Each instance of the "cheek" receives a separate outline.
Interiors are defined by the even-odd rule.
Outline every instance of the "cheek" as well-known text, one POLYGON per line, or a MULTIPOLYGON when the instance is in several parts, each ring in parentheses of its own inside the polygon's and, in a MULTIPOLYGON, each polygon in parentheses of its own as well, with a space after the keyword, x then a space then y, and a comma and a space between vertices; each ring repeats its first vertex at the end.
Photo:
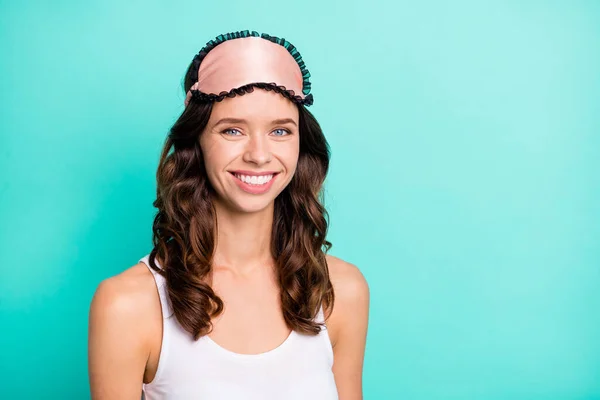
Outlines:
POLYGON ((207 171, 220 170, 225 166, 231 155, 231 149, 218 143, 212 142, 207 143, 203 143, 202 150, 205 166, 207 171))
POLYGON ((295 170, 298 161, 299 155, 299 143, 296 139, 296 141, 291 141, 282 146, 277 148, 277 153, 278 157, 284 165, 288 170, 295 170))
POLYGON ((286 151, 286 153, 284 157, 286 164, 287 169, 291 172, 294 172, 296 169, 299 157, 299 146, 295 146, 297 147, 292 147, 286 151))
POLYGON ((220 183, 218 181, 219 172, 225 168, 226 155, 225 150, 223 147, 214 142, 209 140, 201 141, 201 146, 205 169, 206 171, 207 177, 212 187, 219 192, 220 183))

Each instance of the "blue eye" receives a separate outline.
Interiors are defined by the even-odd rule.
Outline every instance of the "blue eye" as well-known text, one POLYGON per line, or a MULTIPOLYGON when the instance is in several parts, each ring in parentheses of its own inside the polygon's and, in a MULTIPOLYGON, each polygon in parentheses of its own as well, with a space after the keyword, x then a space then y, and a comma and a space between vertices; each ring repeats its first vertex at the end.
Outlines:
MULTIPOLYGON (((229 132, 234 131, 238 132, 240 131, 234 128, 229 128, 231 129, 226 129, 223 131, 221 132, 227 134, 229 132)), ((239 136, 237 135, 228 135, 231 136, 239 136)))
MULTIPOLYGON (((290 134, 292 133, 289 130, 285 129, 277 129, 272 132, 276 132, 278 131, 283 132, 289 135, 290 134)), ((285 134, 281 135, 277 135, 276 133, 276 136, 286 136, 285 134)))

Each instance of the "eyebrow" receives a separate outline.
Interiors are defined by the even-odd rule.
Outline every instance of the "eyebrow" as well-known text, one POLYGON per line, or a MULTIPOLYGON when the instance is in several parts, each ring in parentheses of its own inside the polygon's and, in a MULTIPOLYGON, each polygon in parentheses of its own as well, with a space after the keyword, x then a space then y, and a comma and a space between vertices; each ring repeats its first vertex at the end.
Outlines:
MULTIPOLYGON (((216 126, 222 124, 231 123, 233 124, 238 123, 248 124, 247 123, 247 121, 243 119, 233 118, 222 118, 213 125, 216 126)), ((290 123, 296 126, 297 126, 296 122, 293 119, 289 118, 284 118, 282 119, 276 119, 272 121, 272 124, 283 124, 290 123)))

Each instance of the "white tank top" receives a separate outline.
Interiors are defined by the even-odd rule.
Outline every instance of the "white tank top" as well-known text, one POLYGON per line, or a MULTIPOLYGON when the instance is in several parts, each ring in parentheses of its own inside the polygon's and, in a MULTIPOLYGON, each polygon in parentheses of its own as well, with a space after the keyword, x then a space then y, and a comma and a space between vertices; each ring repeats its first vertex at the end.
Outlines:
MULTIPOLYGON (((184 330, 173 315, 165 285, 165 278, 149 266, 149 254, 139 260, 145 263, 153 274, 157 285, 163 314, 163 335, 158 367, 153 382, 143 385, 144 400, 241 400, 307 400, 337 400, 338 396, 332 370, 333 360, 333 353, 327 329, 323 328, 317 336, 306 335, 292 331, 286 340, 276 348, 260 354, 239 354, 223 348, 206 335, 195 341, 188 332, 184 330)), ((323 311, 322 306, 316 320, 323 321, 323 311)))

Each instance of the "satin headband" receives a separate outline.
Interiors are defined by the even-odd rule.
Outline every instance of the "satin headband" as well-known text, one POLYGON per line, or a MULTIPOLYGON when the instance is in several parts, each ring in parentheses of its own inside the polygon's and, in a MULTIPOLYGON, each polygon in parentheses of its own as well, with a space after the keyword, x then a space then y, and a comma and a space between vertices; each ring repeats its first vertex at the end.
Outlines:
POLYGON ((193 59, 191 71, 193 84, 186 94, 185 105, 193 100, 201 102, 221 101, 225 98, 252 92, 255 87, 278 92, 298 104, 309 106, 313 104, 313 96, 310 92, 311 86, 309 81, 310 75, 297 49, 286 40, 253 31, 246 30, 221 35, 207 43, 193 59))

